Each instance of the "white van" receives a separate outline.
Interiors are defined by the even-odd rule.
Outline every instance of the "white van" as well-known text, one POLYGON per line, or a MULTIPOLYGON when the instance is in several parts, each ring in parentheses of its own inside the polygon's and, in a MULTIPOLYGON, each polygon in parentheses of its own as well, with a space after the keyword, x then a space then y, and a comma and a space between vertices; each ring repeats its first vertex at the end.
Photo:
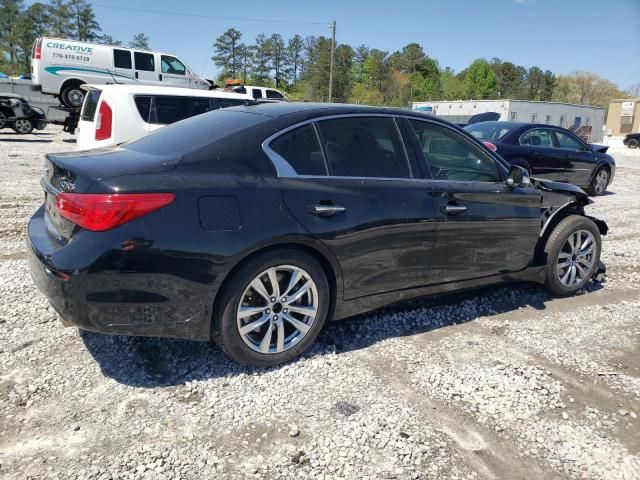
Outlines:
POLYGON ((232 91, 239 93, 246 93, 252 96, 256 100, 266 99, 273 101, 288 101, 287 96, 282 92, 273 88, 267 87, 251 86, 248 85, 244 86, 237 86, 232 88, 232 91))
POLYGON ((32 78, 35 84, 39 85, 43 93, 58 96, 62 104, 68 107, 78 108, 82 105, 85 92, 79 87, 83 84, 140 84, 189 88, 209 90, 211 86, 209 82, 195 74, 176 56, 159 52, 145 51, 113 46, 93 44, 63 39, 40 37, 34 43, 32 54, 32 78))
POLYGON ((140 138, 155 130, 187 118, 222 108, 243 105, 247 102, 256 102, 250 95, 211 90, 206 91, 190 89, 139 85, 83 85, 82 88, 86 95, 78 123, 77 150, 83 150, 111 146, 140 138))

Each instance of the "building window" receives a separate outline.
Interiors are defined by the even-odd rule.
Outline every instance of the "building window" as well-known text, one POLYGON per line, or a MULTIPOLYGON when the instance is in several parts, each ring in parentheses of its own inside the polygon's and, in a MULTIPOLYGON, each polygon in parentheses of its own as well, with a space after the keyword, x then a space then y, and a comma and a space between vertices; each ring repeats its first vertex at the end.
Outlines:
POLYGON ((512 111, 510 115, 510 120, 512 121, 516 121, 517 119, 517 112, 513 111, 512 111))
POLYGON ((563 127, 564 127, 565 120, 565 116, 563 115, 561 115, 559 121, 558 126, 563 127))
POLYGON ((545 123, 547 124, 551 124, 551 120, 552 121, 551 115, 546 115, 545 119, 545 123))
POLYGON ((537 115, 536 113, 532 113, 531 116, 531 123, 536 123, 537 121, 537 115))

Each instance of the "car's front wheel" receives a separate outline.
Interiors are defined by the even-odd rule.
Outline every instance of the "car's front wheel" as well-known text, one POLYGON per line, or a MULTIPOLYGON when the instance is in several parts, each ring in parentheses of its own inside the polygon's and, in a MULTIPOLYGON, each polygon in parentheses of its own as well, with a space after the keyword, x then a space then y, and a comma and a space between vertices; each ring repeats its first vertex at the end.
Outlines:
POLYGON ((273 251, 253 258, 239 268, 228 280, 215 309, 211 338, 235 361, 257 367, 266 367, 286 362, 300 355, 315 339, 323 326, 329 310, 330 293, 326 276, 322 268, 314 258, 303 252, 289 249, 273 251))
POLYGON ((638 148, 639 145, 640 147, 640 141, 636 139, 632 138, 634 139, 630 139, 627 143, 627 147, 633 149, 638 148))
POLYGON ((28 134, 32 132, 34 128, 34 123, 29 119, 17 119, 11 125, 14 131, 21 134, 28 134))
POLYGON ((598 228, 592 220, 583 216, 573 215, 564 219, 554 228, 546 243, 545 252, 547 256, 547 272, 546 287, 553 293, 560 296, 565 296, 574 294, 585 286, 595 273, 599 263, 601 248, 601 237, 598 228))
POLYGON ((6 125, 7 121, 7 117, 1 110, 0 113, 0 129, 4 128, 6 125))
POLYGON ((608 169, 605 167, 600 167, 595 174, 587 190, 590 195, 595 196, 602 195, 606 190, 609 183, 610 175, 608 169))

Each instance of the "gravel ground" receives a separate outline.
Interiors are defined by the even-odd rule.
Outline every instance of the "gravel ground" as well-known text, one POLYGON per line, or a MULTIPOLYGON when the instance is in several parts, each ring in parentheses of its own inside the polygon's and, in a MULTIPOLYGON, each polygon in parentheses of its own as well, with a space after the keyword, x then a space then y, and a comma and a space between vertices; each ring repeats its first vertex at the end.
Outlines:
POLYGON ((255 370, 233 364, 217 349, 201 343, 172 340, 104 336, 63 327, 31 281, 25 259, 25 223, 41 201, 40 172, 44 152, 72 150, 74 138, 53 127, 26 137, 0 130, 0 386, 0 478, 121 479, 274 478, 379 479, 640 479, 640 168, 640 151, 614 149, 619 171, 608 195, 599 198, 589 211, 609 222, 610 234, 604 238, 603 257, 609 268, 608 281, 575 298, 553 299, 537 286, 517 284, 416 302, 329 325, 304 359, 278 368, 255 370))

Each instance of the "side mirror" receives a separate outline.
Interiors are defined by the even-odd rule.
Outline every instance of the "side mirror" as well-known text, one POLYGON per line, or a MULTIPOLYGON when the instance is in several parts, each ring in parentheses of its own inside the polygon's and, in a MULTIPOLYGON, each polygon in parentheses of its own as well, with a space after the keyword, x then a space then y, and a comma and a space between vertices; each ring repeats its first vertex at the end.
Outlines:
POLYGON ((530 177, 528 171, 524 168, 520 166, 516 165, 511 165, 508 176, 505 182, 507 186, 511 188, 515 188, 517 186, 525 187, 529 186, 531 182, 530 177))

